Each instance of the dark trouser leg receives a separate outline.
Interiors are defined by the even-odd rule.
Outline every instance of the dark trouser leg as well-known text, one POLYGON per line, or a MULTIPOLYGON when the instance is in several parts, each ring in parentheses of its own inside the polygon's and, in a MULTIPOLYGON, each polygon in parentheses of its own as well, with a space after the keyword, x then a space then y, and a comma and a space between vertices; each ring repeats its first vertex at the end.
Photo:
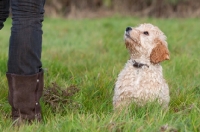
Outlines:
POLYGON ((13 21, 12 24, 10 42, 9 48, 8 69, 8 73, 13 73, 23 75, 29 75, 33 74, 38 73, 42 66, 41 59, 42 34, 42 25, 44 10, 44 0, 11 0, 12 16, 13 21))
POLYGON ((2 29, 4 25, 3 22, 5 22, 9 14, 9 12, 10 0, 1 0, 0 3, 0 31, 2 29))

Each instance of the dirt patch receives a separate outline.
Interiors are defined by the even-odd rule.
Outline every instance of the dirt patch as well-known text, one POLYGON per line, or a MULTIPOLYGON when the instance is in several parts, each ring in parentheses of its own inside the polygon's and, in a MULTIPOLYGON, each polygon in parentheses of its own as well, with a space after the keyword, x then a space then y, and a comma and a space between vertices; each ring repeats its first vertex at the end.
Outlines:
POLYGON ((80 90, 79 88, 73 85, 70 86, 66 88, 62 88, 55 83, 52 83, 52 85, 46 88, 44 88, 43 98, 46 105, 50 105, 48 106, 52 107, 52 110, 55 111, 59 110, 59 112, 63 112, 61 111, 63 110, 67 107, 68 108, 78 109, 80 106, 81 105, 73 100, 73 96, 79 92, 80 90))

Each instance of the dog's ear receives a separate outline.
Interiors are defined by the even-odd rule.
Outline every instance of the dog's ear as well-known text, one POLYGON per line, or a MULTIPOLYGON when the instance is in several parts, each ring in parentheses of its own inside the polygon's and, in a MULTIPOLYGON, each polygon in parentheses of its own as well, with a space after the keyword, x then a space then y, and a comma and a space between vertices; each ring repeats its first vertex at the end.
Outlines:
POLYGON ((165 60, 169 60, 169 52, 167 47, 163 44, 161 40, 157 39, 155 40, 156 46, 156 47, 152 49, 152 51, 150 55, 150 61, 155 64, 159 63, 160 62, 165 60))

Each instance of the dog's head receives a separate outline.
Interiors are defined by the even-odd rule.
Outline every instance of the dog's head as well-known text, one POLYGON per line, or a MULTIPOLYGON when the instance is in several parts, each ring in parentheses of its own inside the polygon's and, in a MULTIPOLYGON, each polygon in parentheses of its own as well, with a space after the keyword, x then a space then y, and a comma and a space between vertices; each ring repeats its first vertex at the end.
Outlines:
POLYGON ((130 53, 132 58, 145 58, 149 60, 150 60, 151 63, 156 64, 162 61, 170 59, 169 58, 169 52, 167 46, 166 37, 162 31, 157 27, 151 24, 142 24, 137 27, 133 28, 134 27, 127 27, 125 31, 124 37, 126 46, 130 53))

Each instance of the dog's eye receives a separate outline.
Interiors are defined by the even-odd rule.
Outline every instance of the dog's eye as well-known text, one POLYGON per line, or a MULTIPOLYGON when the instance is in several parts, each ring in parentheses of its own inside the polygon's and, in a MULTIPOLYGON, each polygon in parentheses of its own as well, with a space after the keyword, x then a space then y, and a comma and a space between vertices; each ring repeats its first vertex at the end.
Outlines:
POLYGON ((143 34, 148 35, 149 35, 149 32, 148 31, 144 31, 143 34))

